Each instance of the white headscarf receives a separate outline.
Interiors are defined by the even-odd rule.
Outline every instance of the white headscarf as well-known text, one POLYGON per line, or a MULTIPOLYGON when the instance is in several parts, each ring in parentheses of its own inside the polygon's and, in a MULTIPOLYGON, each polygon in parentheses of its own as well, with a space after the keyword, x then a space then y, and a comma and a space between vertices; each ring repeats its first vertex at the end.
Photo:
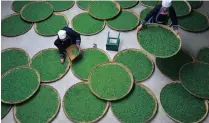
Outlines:
POLYGON ((171 5, 172 0, 162 0, 162 6, 166 8, 169 8, 171 5))
POLYGON ((61 40, 66 38, 66 31, 65 30, 60 30, 58 33, 59 40, 60 38, 61 40))

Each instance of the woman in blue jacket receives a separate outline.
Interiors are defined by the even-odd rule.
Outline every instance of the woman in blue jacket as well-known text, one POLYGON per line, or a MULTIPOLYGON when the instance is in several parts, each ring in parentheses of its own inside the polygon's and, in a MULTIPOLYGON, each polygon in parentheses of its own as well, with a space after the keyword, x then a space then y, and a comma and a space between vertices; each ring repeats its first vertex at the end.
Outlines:
POLYGON ((140 30, 143 29, 144 25, 147 23, 155 23, 167 25, 168 23, 168 19, 170 18, 172 22, 172 25, 173 29, 176 33, 176 34, 180 33, 178 31, 178 21, 175 10, 174 9, 171 5, 172 0, 162 0, 162 4, 160 4, 156 5, 146 17, 142 22, 141 20, 141 23, 139 27, 136 29, 140 30))

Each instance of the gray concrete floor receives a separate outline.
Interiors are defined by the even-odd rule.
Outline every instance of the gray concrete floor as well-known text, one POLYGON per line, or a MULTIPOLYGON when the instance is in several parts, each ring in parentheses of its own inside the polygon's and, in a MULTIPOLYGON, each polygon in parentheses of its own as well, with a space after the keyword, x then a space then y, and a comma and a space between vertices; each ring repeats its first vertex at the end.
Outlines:
MULTIPOLYGON (((23 35, 16 37, 10 38, 1 36, 1 40, 2 50, 8 48, 12 47, 16 47, 21 48, 27 51, 31 57, 41 50, 48 48, 55 47, 53 44, 54 40, 57 38, 56 36, 52 37, 45 37, 37 35, 32 27, 30 31, 23 35)), ((171 81, 162 74, 160 72, 157 67, 156 67, 154 72, 152 76, 147 80, 141 83, 147 86, 153 91, 156 96, 158 100, 159 108, 158 106, 158 111, 156 115, 151 122, 154 123, 170 123, 175 122, 168 118, 165 113, 164 113, 159 101, 159 95, 161 90, 163 86, 171 82, 171 81)), ((180 30, 180 35, 182 39, 182 48, 190 53, 195 57, 200 48, 207 46, 209 46, 209 31, 201 33, 192 33, 180 30)), ((118 32, 112 30, 106 26, 104 30, 98 34, 93 36, 81 36, 82 40, 81 47, 82 49, 87 48, 93 47, 93 43, 96 43, 98 47, 104 50, 112 57, 118 52, 106 51, 105 46, 108 31, 110 31, 112 35, 117 35, 118 32)), ((72 85, 81 81, 74 76, 70 70, 65 77, 58 81, 48 84, 56 88, 60 95, 61 100, 62 99, 67 89, 72 86, 72 85)), ((121 32, 121 39, 120 50, 128 48, 136 48, 141 49, 138 43, 137 44, 136 30, 128 32, 121 32)), ((7 15, 14 13, 14 12, 11 8, 12 1, 2 1, 1 7, 1 16, 2 18, 7 15)), ((68 18, 70 21, 76 15, 84 11, 80 9, 75 4, 72 8, 68 10, 63 12, 68 18)), ((65 115, 63 111, 62 106, 59 112, 53 123, 63 123, 72 122, 65 115)), ((115 118, 110 109, 103 119, 98 122, 103 123, 119 123, 119 121, 115 118)), ((9 114, 3 119, 2 118, 2 123, 15 123, 13 116, 13 110, 10 110, 9 114)), ((209 17, 209 2, 204 2, 202 7, 198 10, 208 15, 209 17)), ((131 9, 138 13, 145 8, 139 4, 131 9)), ((209 123, 209 115, 204 122, 209 123)), ((154 59, 156 58, 152 57, 154 61, 154 59)))

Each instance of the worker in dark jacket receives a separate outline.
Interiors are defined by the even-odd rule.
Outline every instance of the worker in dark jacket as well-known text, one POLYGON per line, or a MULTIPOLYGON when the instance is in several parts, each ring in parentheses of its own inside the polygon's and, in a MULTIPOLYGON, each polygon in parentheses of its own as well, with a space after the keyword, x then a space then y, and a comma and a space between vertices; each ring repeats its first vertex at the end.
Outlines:
POLYGON ((61 63, 65 63, 64 62, 66 56, 65 55, 66 50, 70 45, 75 44, 79 47, 81 42, 80 34, 76 32, 72 29, 66 26, 67 27, 65 27, 61 30, 58 32, 58 37, 54 43, 54 44, 59 50, 61 61, 61 63))
POLYGON ((160 4, 156 5, 146 17, 141 23, 139 27, 136 29, 141 30, 146 23, 155 23, 167 25, 169 17, 171 19, 172 23, 173 29, 176 33, 176 34, 180 33, 178 31, 178 22, 175 10, 174 9, 171 5, 172 0, 162 0, 162 4, 160 4))

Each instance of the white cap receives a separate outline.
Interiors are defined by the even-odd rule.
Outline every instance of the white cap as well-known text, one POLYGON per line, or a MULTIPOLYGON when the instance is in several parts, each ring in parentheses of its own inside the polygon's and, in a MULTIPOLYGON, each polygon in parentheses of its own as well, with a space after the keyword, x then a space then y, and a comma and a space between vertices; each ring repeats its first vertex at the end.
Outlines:
POLYGON ((171 5, 172 0, 162 0, 162 6, 166 8, 170 7, 171 5))
POLYGON ((60 38, 61 40, 66 38, 66 31, 65 30, 60 30, 58 33, 59 40, 60 38))

